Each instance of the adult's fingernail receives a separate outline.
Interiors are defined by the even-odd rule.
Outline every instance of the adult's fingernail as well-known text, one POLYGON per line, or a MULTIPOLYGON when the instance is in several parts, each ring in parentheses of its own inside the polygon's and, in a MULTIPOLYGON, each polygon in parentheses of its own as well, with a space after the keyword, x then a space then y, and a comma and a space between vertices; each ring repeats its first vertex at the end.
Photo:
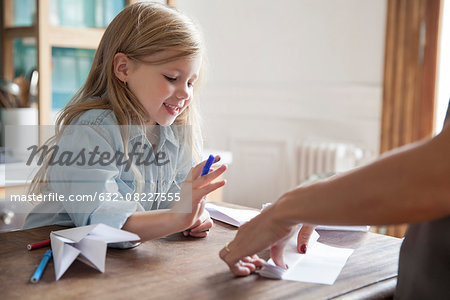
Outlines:
POLYGON ((306 254, 307 248, 306 244, 302 244, 300 248, 300 253, 305 254, 306 254))

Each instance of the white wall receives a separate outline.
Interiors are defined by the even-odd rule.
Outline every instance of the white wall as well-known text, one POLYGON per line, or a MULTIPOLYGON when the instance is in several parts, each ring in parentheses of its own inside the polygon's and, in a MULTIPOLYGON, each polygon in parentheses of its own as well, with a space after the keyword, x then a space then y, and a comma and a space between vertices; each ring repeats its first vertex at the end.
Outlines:
POLYGON ((229 183, 225 191, 225 200, 257 207, 262 203, 273 201, 285 190, 297 184, 294 174, 297 168, 295 156, 297 144, 307 138, 321 139, 354 143, 367 148, 377 154, 379 146, 386 9, 386 0, 308 0, 261 1, 255 0, 177 0, 177 7, 201 24, 208 50, 208 79, 200 94, 207 147, 233 151, 234 158, 228 174, 229 183))

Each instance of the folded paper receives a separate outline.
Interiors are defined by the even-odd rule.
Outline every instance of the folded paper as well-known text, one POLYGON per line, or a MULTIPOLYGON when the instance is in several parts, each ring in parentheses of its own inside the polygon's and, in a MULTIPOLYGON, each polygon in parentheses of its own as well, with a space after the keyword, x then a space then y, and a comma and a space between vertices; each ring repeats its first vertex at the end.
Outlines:
POLYGON ((354 250, 352 249, 339 248, 326 245, 317 241, 319 235, 314 231, 310 238, 308 245, 308 249, 306 254, 300 254, 297 249, 297 234, 294 234, 287 243, 284 253, 284 262, 288 265, 288 269, 284 269, 275 265, 272 259, 265 263, 258 272, 261 276, 274 279, 279 279, 332 285, 340 273, 346 262, 354 250))
POLYGON ((53 255, 56 281, 60 278, 73 262, 77 258, 87 264, 97 269, 101 272, 105 272, 105 262, 107 246, 108 243, 116 243, 121 242, 136 241, 141 240, 139 236, 133 233, 111 227, 104 224, 96 224, 85 226, 51 232, 50 236, 53 255))
POLYGON ((259 214, 260 212, 256 210, 231 208, 217 205, 208 202, 205 207, 209 213, 212 218, 234 226, 239 227, 253 218, 259 214))
POLYGON ((324 230, 347 231, 369 231, 370 227, 371 226, 345 226, 323 225, 319 225, 315 228, 318 230, 324 230))

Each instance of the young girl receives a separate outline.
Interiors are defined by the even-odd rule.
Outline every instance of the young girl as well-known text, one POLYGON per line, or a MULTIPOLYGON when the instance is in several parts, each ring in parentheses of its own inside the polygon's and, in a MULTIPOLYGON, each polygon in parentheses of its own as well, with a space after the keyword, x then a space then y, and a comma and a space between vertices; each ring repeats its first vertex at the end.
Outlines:
POLYGON ((211 182, 225 171, 226 167, 222 166, 205 176, 200 176, 205 162, 193 166, 192 157, 198 158, 201 141, 195 111, 194 88, 199 76, 202 62, 203 46, 198 32, 190 20, 173 9, 155 3, 136 3, 126 8, 113 20, 104 33, 85 84, 66 107, 58 119, 55 136, 48 141, 47 147, 31 153, 37 157, 46 153, 43 165, 34 179, 29 193, 55 196, 59 201, 41 201, 27 217, 25 228, 54 224, 76 226, 102 223, 136 233, 145 241, 184 231, 185 236, 204 237, 213 223, 204 208, 204 199, 207 194, 224 185, 225 181, 211 182))

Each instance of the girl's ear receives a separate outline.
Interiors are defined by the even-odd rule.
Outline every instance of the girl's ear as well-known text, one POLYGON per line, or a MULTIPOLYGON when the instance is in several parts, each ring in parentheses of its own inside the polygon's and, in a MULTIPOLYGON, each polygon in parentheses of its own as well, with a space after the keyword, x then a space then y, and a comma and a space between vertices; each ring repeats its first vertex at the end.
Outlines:
POLYGON ((114 57, 113 64, 113 68, 115 76, 121 81, 125 83, 127 82, 130 68, 130 63, 131 63, 128 57, 123 53, 116 53, 114 57))

